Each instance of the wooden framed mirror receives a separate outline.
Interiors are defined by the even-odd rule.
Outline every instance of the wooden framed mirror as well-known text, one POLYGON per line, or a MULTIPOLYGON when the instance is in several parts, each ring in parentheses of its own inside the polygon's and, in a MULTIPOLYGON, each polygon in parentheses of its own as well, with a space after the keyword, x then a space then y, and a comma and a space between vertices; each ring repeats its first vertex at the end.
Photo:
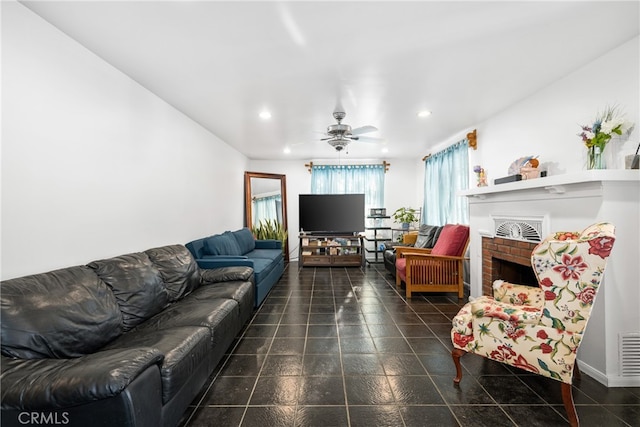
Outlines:
MULTIPOLYGON (((259 225, 261 220, 275 220, 282 226, 284 230, 288 230, 287 215, 286 175, 278 174, 245 171, 245 226, 253 230, 255 226, 259 225)), ((288 246, 288 237, 283 243, 285 261, 289 261, 288 246)))

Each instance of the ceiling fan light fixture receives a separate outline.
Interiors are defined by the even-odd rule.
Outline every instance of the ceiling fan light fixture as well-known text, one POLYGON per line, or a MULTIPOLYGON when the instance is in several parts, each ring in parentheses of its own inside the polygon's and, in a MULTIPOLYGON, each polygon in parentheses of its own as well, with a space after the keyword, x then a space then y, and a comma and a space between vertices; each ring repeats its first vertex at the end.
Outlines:
POLYGON ((341 151, 346 148, 350 141, 350 140, 342 138, 335 138, 327 141, 336 151, 341 151))
POLYGON ((333 114, 334 119, 338 122, 328 126, 326 132, 326 138, 321 138, 321 141, 325 141, 337 151, 339 152, 345 149, 350 143, 361 139, 360 135, 379 130, 375 127, 370 125, 360 127, 353 129, 350 125, 342 123, 342 121, 346 115, 346 113, 340 109, 336 109, 333 114))

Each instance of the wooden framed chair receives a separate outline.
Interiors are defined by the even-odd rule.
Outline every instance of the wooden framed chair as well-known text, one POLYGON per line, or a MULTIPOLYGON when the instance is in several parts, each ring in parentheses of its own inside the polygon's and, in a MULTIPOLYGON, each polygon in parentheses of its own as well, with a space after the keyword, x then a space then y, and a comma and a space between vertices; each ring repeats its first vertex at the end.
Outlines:
POLYGON ((508 283, 500 280, 494 282, 494 295, 480 297, 465 305, 454 318, 451 336, 454 348, 452 354, 456 369, 455 385, 461 381, 462 373, 460 358, 467 353, 474 353, 487 358, 560 381, 564 406, 571 426, 578 426, 579 422, 571 391, 573 377, 579 378, 576 357, 606 265, 615 240, 614 226, 608 223, 597 223, 580 232, 564 232, 554 233, 534 248, 530 259, 540 286, 534 287, 508 283))
POLYGON ((435 245, 432 249, 422 249, 410 247, 396 247, 396 285, 398 289, 404 281, 406 289, 406 298, 410 299, 413 292, 457 292, 460 299, 464 295, 464 282, 463 267, 464 257, 469 241, 469 227, 465 225, 446 224, 443 228, 435 245))

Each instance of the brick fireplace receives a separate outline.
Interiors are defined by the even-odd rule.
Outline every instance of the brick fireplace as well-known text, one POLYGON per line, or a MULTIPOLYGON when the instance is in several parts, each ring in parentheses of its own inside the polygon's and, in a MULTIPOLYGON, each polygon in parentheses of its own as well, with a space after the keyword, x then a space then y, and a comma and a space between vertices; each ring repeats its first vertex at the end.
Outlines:
POLYGON ((498 279, 521 285, 538 286, 537 280, 531 265, 531 253, 536 246, 548 232, 548 218, 544 215, 529 215, 525 216, 503 215, 491 215, 494 230, 482 234, 481 250, 482 268, 482 295, 492 295, 492 283, 498 279))
POLYGON ((537 243, 517 240, 508 239, 500 237, 488 237, 484 236, 482 239, 482 295, 492 295, 492 285, 494 281, 499 279, 520 284, 534 286, 538 286, 530 261, 531 254, 537 243))

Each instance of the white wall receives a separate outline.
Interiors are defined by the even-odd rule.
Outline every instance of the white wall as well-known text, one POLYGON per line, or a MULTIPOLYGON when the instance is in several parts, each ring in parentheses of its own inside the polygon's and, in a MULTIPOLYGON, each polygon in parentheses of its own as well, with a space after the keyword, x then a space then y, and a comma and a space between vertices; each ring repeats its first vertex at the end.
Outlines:
POLYGON ((490 182, 497 178, 506 176, 510 164, 519 157, 529 155, 538 155, 543 167, 547 167, 551 176, 585 170, 586 149, 578 136, 581 125, 591 124, 597 114, 607 106, 618 105, 626 114, 627 119, 636 124, 635 130, 626 142, 616 141, 605 150, 619 149, 619 154, 615 167, 623 169, 622 155, 634 153, 637 147, 640 123, 640 74, 639 61, 640 43, 638 36, 526 99, 477 126, 478 134, 478 151, 469 153, 471 165, 480 164, 485 167, 490 182))
POLYGON ((217 232, 241 227, 243 223, 243 175, 247 158, 18 3, 2 2, 2 232, 1 277, 5 279, 88 262, 92 260, 174 243, 182 243, 217 232))

